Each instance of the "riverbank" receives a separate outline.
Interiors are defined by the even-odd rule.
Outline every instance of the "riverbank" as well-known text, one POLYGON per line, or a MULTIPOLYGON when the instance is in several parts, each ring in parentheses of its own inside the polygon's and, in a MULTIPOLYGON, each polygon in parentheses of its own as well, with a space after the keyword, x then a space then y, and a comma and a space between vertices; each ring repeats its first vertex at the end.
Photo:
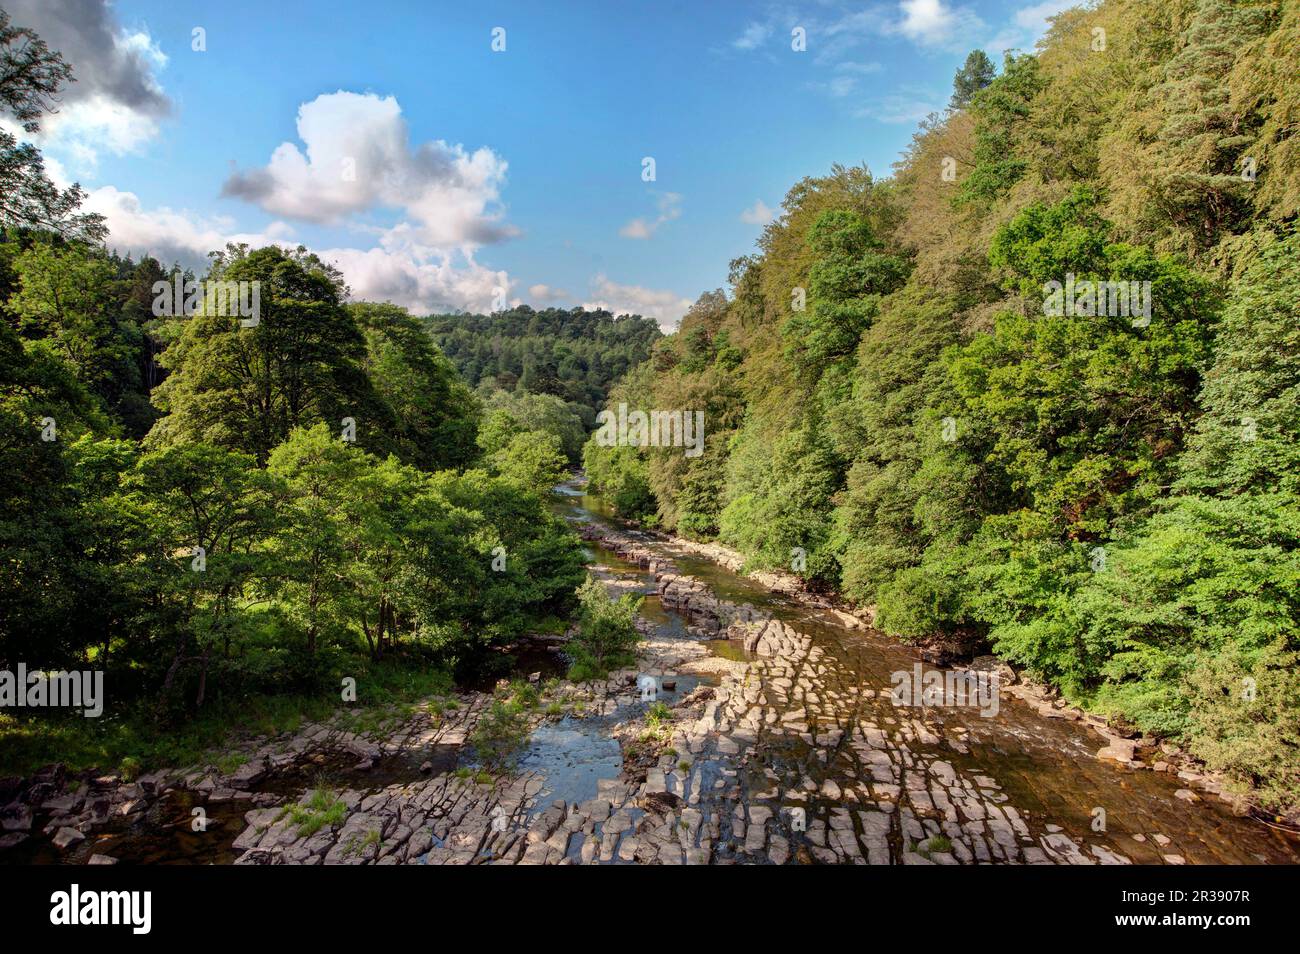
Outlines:
MULTIPOLYGON (((1067 768, 1083 770, 1102 793, 1114 787, 1132 788, 1142 776, 1152 780, 1140 786, 1148 791, 1147 798, 1160 799, 1176 814, 1175 806, 1189 806, 1207 796, 1220 795, 1228 808, 1232 797, 1218 789, 1215 781, 1187 763, 1178 764, 1179 753, 1159 746, 1151 740, 1127 739, 1110 731, 1099 719, 1080 718, 1065 710, 1062 703, 1029 684, 1011 683, 1006 694, 1026 704, 1015 716, 1016 723, 1027 723, 1025 730, 1015 726, 1012 731, 1026 740, 1049 736, 1061 736, 1058 746, 1068 747, 1073 757, 1087 760, 1067 768), (1106 777, 1115 771, 1127 776, 1130 781, 1106 777), (1088 746, 1086 734, 1098 740, 1088 746), (1100 775, 1087 765, 1097 765, 1100 775)), ((671 557, 683 562, 717 555, 700 545, 635 530, 617 531, 593 523, 583 535, 614 550, 623 558, 661 576, 671 557)), ((888 648, 885 637, 875 634, 859 621, 857 626, 846 625, 833 608, 795 601, 798 594, 784 588, 777 602, 795 603, 812 611, 808 616, 793 608, 785 615, 815 621, 811 630, 829 633, 841 628, 862 634, 862 640, 872 644, 870 652, 905 657, 905 647, 888 648)), ((700 611, 708 617, 724 605, 700 582, 672 578, 661 594, 675 600, 688 611, 700 611)), ((1294 843, 1284 838, 1280 841, 1256 822, 1236 821, 1233 827, 1250 842, 1265 847, 1275 842, 1284 848, 1280 858, 1294 859, 1294 843)), ((1165 845, 1165 833, 1130 830, 1123 846, 1127 851, 1137 845, 1165 845)), ((717 625, 718 635, 744 636, 730 628, 735 624, 753 626, 753 620, 729 618, 725 609, 717 625)), ((1084 820, 1104 817, 1107 802, 1113 802, 1112 794, 1090 796, 1096 803, 1084 813, 1084 820)), ((1139 850, 1134 858, 1145 863, 1164 861, 1172 864, 1187 859, 1176 851, 1165 851, 1153 858, 1139 850)), ((972 747, 961 739, 939 734, 940 744, 961 755, 970 753, 972 747)), ((1204 821, 1212 828, 1224 824, 1222 813, 1209 807, 1220 800, 1212 797, 1199 811, 1208 813, 1204 821)), ((1060 794, 1035 785, 1039 796, 1059 802, 1060 794)), ((949 714, 927 712, 927 716, 937 715, 939 725, 954 722, 949 714)), ((869 697, 873 691, 863 678, 855 680, 869 697)), ((874 698, 888 695, 888 690, 874 689, 874 698)), ((982 665, 997 665, 993 660, 981 660, 982 665)), ((879 721, 887 725, 891 720, 884 714, 879 721)), ((970 735, 987 735, 975 728, 970 735)), ((1259 861, 1268 856, 1266 852, 1255 857, 1259 861)), ((808 630, 808 625, 800 624, 797 629, 808 630)))
POLYGON ((0 862, 294 864, 558 864, 606 863, 1099 864, 1293 863, 1300 859, 1292 842, 1223 810, 1215 800, 1185 801, 1168 775, 1098 757, 1092 730, 1009 699, 998 711, 896 704, 890 694, 890 674, 912 667, 914 656, 865 627, 848 627, 830 612, 769 592, 687 548, 613 525, 592 511, 600 502, 571 493, 556 504, 589 542, 589 570, 613 592, 643 595, 637 625, 644 637, 636 667, 587 684, 536 674, 482 690, 466 688, 379 710, 386 715, 360 731, 346 709, 282 732, 246 738, 214 759, 128 781, 46 773, 0 798, 6 820, 25 826, 22 843, 0 853, 0 862), (498 704, 519 704, 529 737, 515 765, 491 774, 476 757, 474 742, 498 704))
MULTIPOLYGON (((914 645, 902 644, 926 663, 976 672, 997 673, 1001 691, 1027 704, 1043 718, 1074 721, 1094 732, 1101 743, 1095 757, 1121 764, 1135 770, 1149 770, 1173 776, 1186 785, 1178 797, 1193 802, 1204 796, 1219 799, 1237 813, 1294 833, 1300 831, 1300 818, 1284 819, 1259 806, 1252 791, 1213 771, 1172 740, 1139 732, 1127 725, 1067 702, 1053 686, 1034 680, 1026 671, 990 654, 973 655, 967 647, 937 639, 914 645)), ((801 578, 793 574, 770 570, 746 571, 744 555, 717 542, 700 542, 651 529, 637 527, 637 532, 744 576, 769 592, 822 611, 848 629, 875 630, 874 608, 861 609, 808 589, 801 578)), ((639 560, 637 542, 624 536, 612 543, 630 558, 639 560)))

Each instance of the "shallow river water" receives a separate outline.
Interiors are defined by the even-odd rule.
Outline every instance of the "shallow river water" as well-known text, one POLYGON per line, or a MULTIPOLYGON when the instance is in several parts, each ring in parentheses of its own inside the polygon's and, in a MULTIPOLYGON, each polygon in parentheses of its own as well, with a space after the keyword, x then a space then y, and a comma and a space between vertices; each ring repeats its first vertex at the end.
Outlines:
MULTIPOLYGON (((657 783, 679 810, 683 852, 717 862, 811 861, 892 863, 965 862, 1296 863, 1300 849, 1292 836, 1235 814, 1212 794, 1185 802, 1187 781, 1096 759, 1105 740, 1077 721, 1049 718, 1003 692, 996 713, 966 706, 899 708, 890 700, 891 675, 915 666, 915 653, 875 632, 844 627, 832 613, 794 602, 669 541, 621 526, 601 499, 566 484, 554 497, 554 511, 575 524, 592 523, 635 537, 637 545, 672 563, 676 573, 698 580, 719 600, 752 606, 759 616, 779 621, 801 648, 759 658, 736 639, 702 639, 692 620, 661 599, 654 575, 597 543, 587 544, 592 571, 620 589, 645 595, 640 612, 660 642, 693 648, 697 659, 736 666, 684 665, 657 697, 671 707, 701 685, 716 687, 717 697, 699 717, 678 710, 682 764, 661 764, 657 783)), ((241 853, 233 844, 244 827, 249 796, 216 802, 195 791, 178 788, 139 813, 92 832, 85 842, 63 853, 40 835, 0 854, 0 863, 84 863, 94 851, 127 863, 231 864, 241 853), (212 823, 205 834, 191 831, 192 812, 203 807, 212 823)), ((614 730, 621 723, 640 723, 647 704, 623 694, 600 712, 547 720, 535 729, 518 771, 539 785, 520 820, 527 825, 560 799, 573 808, 600 803, 602 785, 630 785, 614 730)), ((316 757, 275 772, 249 789, 259 797, 296 801, 320 786, 366 793, 449 777, 459 767, 473 764, 467 745, 440 737, 384 757, 359 772, 352 757, 316 757)), ((563 671, 564 658, 535 648, 518 656, 515 676, 563 671)), ((646 815, 634 797, 623 810, 632 825, 646 815)), ((554 855, 577 861, 581 837, 554 855)), ((607 845, 609 856, 632 832, 607 845)), ((42 811, 33 830, 38 832, 49 816, 42 811)))
MULTIPOLYGON (((958 779, 977 780, 980 791, 998 791, 997 802, 1012 806, 1030 829, 1072 837, 1075 842, 1097 845, 1135 863, 1164 863, 1170 856, 1191 863, 1294 863, 1300 859, 1294 838, 1251 819, 1236 816, 1212 794, 1190 804, 1174 795, 1188 784, 1171 775, 1099 761, 1094 754, 1106 741, 1078 722, 1043 717, 1027 705, 1003 694, 996 714, 987 717, 974 707, 927 708, 927 722, 942 739, 960 739, 959 748, 933 739, 910 737, 905 745, 918 762, 940 758, 958 779)), ((865 719, 889 735, 907 727, 888 697, 892 673, 914 668, 916 656, 882 634, 843 627, 829 613, 794 602, 667 541, 643 533, 640 543, 671 560, 680 573, 704 581, 718 598, 751 605, 809 637, 823 655, 812 677, 821 729, 834 725, 848 732, 865 719), (877 690, 868 697, 860 689, 877 690)), ((781 791, 816 788, 808 807, 820 800, 860 786, 872 769, 851 746, 816 747, 803 744, 790 732, 760 730, 748 772, 742 772, 742 799, 771 794, 773 781, 781 791)), ((570 487, 557 506, 573 520, 616 525, 603 501, 570 487)), ((599 547, 592 547, 596 562, 619 573, 644 577, 647 592, 654 592, 651 576, 599 547)), ((642 611, 667 627, 681 627, 681 619, 650 598, 642 611)), ((718 641, 707 644, 719 655, 743 655, 734 642, 718 641)))

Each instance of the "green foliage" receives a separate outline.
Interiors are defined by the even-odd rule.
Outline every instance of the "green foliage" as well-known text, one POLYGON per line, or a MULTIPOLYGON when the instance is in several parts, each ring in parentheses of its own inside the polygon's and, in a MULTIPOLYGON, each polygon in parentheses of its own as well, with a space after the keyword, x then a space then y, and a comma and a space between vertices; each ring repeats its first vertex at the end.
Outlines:
MULTIPOLYGON (((56 760, 77 771, 134 764, 143 772, 215 761, 213 751, 227 744, 231 735, 275 735, 296 730, 304 722, 338 715, 338 678, 346 674, 358 680, 358 701, 348 709, 364 719, 366 713, 450 691, 451 679, 445 671, 396 659, 375 662, 361 657, 338 655, 320 684, 300 691, 287 688, 281 679, 273 685, 253 685, 246 681, 215 684, 204 707, 187 720, 161 723, 150 698, 132 700, 122 696, 100 719, 85 719, 79 712, 16 718, 10 709, 0 716, 0 770, 7 774, 28 774, 56 760)), ((129 671, 118 670, 111 674, 123 695, 129 688, 129 671)))
POLYGON ((603 310, 549 308, 538 312, 527 305, 490 315, 453 314, 428 317, 424 322, 437 345, 457 367, 466 381, 474 388, 555 396, 565 402, 580 406, 583 423, 590 426, 597 410, 604 406, 610 386, 627 371, 647 358, 652 344, 662 336, 655 321, 637 316, 615 317, 603 310))
POLYGON ((1300 814, 1300 723, 1295 714, 1300 711, 1300 654, 1282 649, 1280 643, 1268 646, 1249 659, 1236 647, 1216 655, 1206 654, 1189 672, 1187 690, 1190 704, 1188 737, 1190 751, 1208 764, 1228 774, 1242 792, 1270 807, 1280 816, 1293 818, 1300 814))
POLYGON ((583 462, 591 491, 599 493, 611 503, 620 515, 634 519, 644 519, 653 514, 656 502, 650 487, 647 464, 636 449, 628 447, 603 448, 593 440, 584 446, 583 462))
POLYGON ((480 717, 469 739, 477 760, 484 771, 494 776, 500 775, 513 770, 527 745, 530 737, 529 714, 530 706, 518 695, 503 696, 497 695, 480 717))
POLYGON ((575 464, 580 460, 582 447, 587 435, 587 426, 584 422, 584 414, 590 414, 585 406, 566 402, 560 398, 547 394, 536 394, 520 390, 509 392, 498 390, 487 395, 483 401, 486 419, 479 429, 478 444, 483 452, 489 454, 502 448, 513 434, 524 431, 538 431, 553 435, 558 439, 568 460, 575 464))
POLYGON ((661 702, 656 702, 647 708, 645 716, 646 725, 651 729, 657 731, 671 720, 671 711, 665 703, 661 702))
POLYGON ((996 72, 993 64, 983 50, 974 50, 969 54, 962 67, 956 72, 953 82, 953 92, 950 102, 950 109, 965 109, 975 94, 991 84, 995 77, 996 72))
POLYGON ((879 297, 897 289, 907 277, 908 264, 904 258, 887 253, 864 217, 849 210, 828 210, 819 217, 807 235, 809 246, 815 257, 809 272, 808 302, 806 310, 793 312, 783 328, 783 334, 790 342, 794 361, 814 376, 829 362, 850 354, 877 313, 879 297))
POLYGON ((527 491, 536 494, 544 494, 567 474, 568 466, 559 440, 555 435, 540 431, 528 431, 513 435, 505 446, 488 457, 487 462, 494 473, 527 491))
POLYGON ((749 566, 791 568, 876 610, 879 627, 901 638, 996 652, 1057 685, 1074 701, 1174 738, 1284 812, 1296 812, 1295 679, 1300 508, 1300 240, 1296 235, 1295 68, 1300 13, 1294 4, 1104 0, 1093 9, 1060 13, 1035 54, 1009 54, 999 75, 977 54, 956 75, 952 111, 926 121, 892 181, 844 167, 794 185, 752 254, 732 262, 730 296, 711 293, 610 394, 634 407, 709 407, 706 453, 693 461, 657 449, 587 446, 583 458, 593 483, 625 512, 741 549, 749 566), (1149 287, 1150 315, 1104 307, 1055 308, 1054 292, 1100 282, 1149 287), (1266 688, 1247 706, 1235 692, 1247 677, 1266 688), (956 183, 939 175, 944 157, 956 158, 956 183), (1108 35, 1105 53, 1091 51, 1097 25, 1108 35), (1256 179, 1241 176, 1246 156, 1256 158, 1256 179))
POLYGON ((966 203, 989 203, 1001 197, 1022 178, 1028 167, 1018 148, 1030 111, 1031 102, 1044 86, 1037 59, 1032 54, 1017 54, 1008 52, 1005 57, 1002 73, 969 98, 969 107, 977 119, 973 167, 962 182, 958 194, 960 201, 966 203))
POLYGON ((334 793, 323 788, 312 790, 304 801, 292 805, 286 810, 290 819, 297 827, 298 838, 305 838, 314 834, 324 827, 340 825, 348 814, 345 802, 334 793))
MULTIPOLYGON (((77 185, 61 191, 45 174, 43 159, 34 145, 19 142, 9 129, 0 129, 0 228, 40 228, 69 239, 94 241, 102 238, 105 232, 103 216, 76 212, 86 193, 77 185)), ((8 13, 0 9, 0 109, 28 133, 39 133, 44 115, 55 110, 59 92, 74 80, 72 67, 30 28, 12 23, 8 13)))
POLYGON ((256 327, 239 327, 234 318, 201 314, 156 326, 150 316, 152 280, 164 277, 152 259, 134 267, 98 252, 46 238, 0 248, 14 278, 0 339, 5 358, 0 399, 0 535, 6 558, 0 562, 0 660, 54 666, 93 662, 109 670, 119 705, 148 700, 154 719, 172 726, 232 697, 315 691, 395 652, 413 661, 470 672, 490 647, 535 620, 568 612, 584 570, 579 542, 545 507, 539 494, 566 469, 556 436, 540 430, 517 433, 492 461, 499 474, 450 471, 477 458, 478 403, 415 320, 390 305, 339 305, 343 290, 338 274, 304 251, 234 248, 213 256, 212 278, 261 282, 262 313, 256 327), (159 368, 137 357, 166 342, 161 364, 173 372, 152 394, 167 411, 143 444, 119 435, 141 432, 129 404, 159 368), (338 426, 344 414, 357 420, 357 442, 344 440, 338 426))
POLYGON ((172 321, 182 327, 160 362, 171 373, 154 394, 156 402, 169 413, 151 431, 149 439, 155 446, 196 440, 250 453, 260 462, 296 428, 324 421, 337 428, 346 416, 356 421, 357 444, 365 448, 391 439, 392 411, 383 403, 363 369, 368 344, 352 314, 341 304, 342 284, 314 255, 289 253, 272 246, 249 252, 243 248, 234 249, 229 259, 216 259, 209 280, 260 282, 260 317, 256 327, 241 327, 239 318, 205 312, 172 321))
POLYGON ((569 678, 575 681, 605 679, 611 670, 633 666, 636 659, 636 647, 642 638, 635 626, 635 617, 641 598, 626 593, 615 600, 609 595, 604 583, 590 577, 577 591, 581 609, 579 631, 566 646, 572 662, 569 678))
POLYGON ((477 411, 474 396, 459 376, 454 365, 437 350, 421 322, 396 305, 363 303, 350 303, 347 308, 361 330, 366 342, 366 355, 361 365, 372 383, 388 419, 358 424, 361 429, 377 432, 364 444, 380 454, 394 453, 404 461, 426 470, 466 467, 476 457, 475 430, 477 411))

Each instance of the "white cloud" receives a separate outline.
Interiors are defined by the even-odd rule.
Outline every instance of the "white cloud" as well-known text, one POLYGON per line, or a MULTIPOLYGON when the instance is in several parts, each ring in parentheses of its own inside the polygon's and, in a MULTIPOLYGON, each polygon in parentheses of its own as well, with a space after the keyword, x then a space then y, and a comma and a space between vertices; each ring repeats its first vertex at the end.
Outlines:
POLYGON ((235 231, 233 220, 226 217, 204 218, 187 211, 164 207, 145 209, 135 193, 120 190, 112 186, 105 186, 89 192, 82 211, 104 214, 109 231, 107 245, 121 253, 130 253, 136 256, 151 255, 166 267, 174 263, 201 270, 207 263, 207 252, 225 249, 226 242, 245 242, 254 246, 288 242, 293 230, 283 222, 274 222, 261 232, 243 233, 235 231))
POLYGON ((535 301, 543 303, 551 303, 573 298, 568 290, 540 283, 529 286, 528 291, 529 297, 535 301))
POLYGON ((928 91, 903 89, 896 93, 885 94, 867 100, 863 106, 855 112, 856 116, 890 124, 914 124, 924 119, 933 113, 941 113, 946 107, 946 101, 940 98, 934 98, 928 91))
POLYGON ((753 206, 742 211, 739 219, 745 223, 755 225, 765 225, 775 219, 775 212, 762 201, 758 199, 753 206))
POLYGON ((970 8, 949 6, 942 0, 902 0, 899 4, 900 19, 887 26, 887 32, 904 36, 923 47, 939 47, 950 50, 965 50, 975 37, 987 28, 982 20, 970 8))
POLYGON ((638 217, 628 222, 620 229, 619 234, 626 238, 642 240, 651 238, 662 225, 681 216, 681 194, 669 192, 661 195, 656 202, 660 213, 653 219, 638 217))
POLYGON ((1018 9, 1012 16, 1010 21, 982 47, 997 61, 1005 51, 1010 49, 1031 50, 1045 33, 1050 25, 1050 18, 1066 10, 1080 5, 1080 0, 1045 0, 1034 5, 1018 9))
MULTIPOLYGON (((444 312, 460 310, 487 312, 498 306, 502 297, 508 297, 514 284, 506 272, 490 269, 476 262, 470 251, 441 252, 407 243, 400 234, 385 233, 375 249, 333 248, 315 250, 323 260, 339 265, 355 300, 390 301, 420 313, 444 312)), ((270 244, 297 245, 290 225, 277 220, 259 232, 238 232, 228 217, 203 218, 189 211, 162 207, 146 210, 136 194, 107 186, 89 192, 84 209, 105 214, 110 233, 107 245, 123 254, 152 255, 166 267, 175 262, 202 273, 207 264, 207 252, 224 249, 228 241, 258 247, 270 244)))
POLYGON ((398 226, 411 241, 444 252, 468 250, 518 234, 514 228, 503 223, 500 194, 507 168, 507 162, 486 146, 472 152, 440 140, 412 147, 406 122, 395 98, 340 91, 320 96, 298 108, 297 131, 305 149, 287 141, 275 149, 266 167, 234 174, 224 183, 223 194, 243 198, 274 214, 319 223, 337 223, 354 214, 379 207, 400 209, 409 220, 398 226))
POLYGON ((742 50, 753 50, 762 45, 772 33, 772 27, 769 23, 752 22, 745 29, 740 36, 733 41, 732 45, 736 48, 742 50))
POLYGON ((470 252, 435 253, 425 258, 413 254, 411 250, 378 247, 370 249, 340 248, 319 250, 317 254, 324 260, 338 265, 347 281, 354 299, 395 303, 419 314, 458 311, 489 313, 505 304, 518 304, 509 298, 514 285, 505 270, 494 270, 477 263, 470 252))
POLYGON ((592 298, 582 304, 585 309, 605 309, 616 315, 627 314, 637 314, 656 320, 663 330, 671 331, 692 304, 691 300, 684 298, 669 290, 657 290, 634 285, 624 285, 613 282, 605 274, 599 274, 591 280, 592 298))
POLYGON ((30 137, 45 150, 59 150, 70 165, 81 171, 94 172, 101 149, 119 155, 134 152, 158 135, 160 122, 173 110, 157 76, 168 60, 146 29, 128 30, 119 25, 107 0, 5 0, 13 26, 31 28, 72 67, 75 81, 60 91, 58 111, 42 119, 42 131, 30 137))
POLYGON ((955 23, 955 18, 951 10, 946 7, 941 0, 902 0, 899 5, 904 18, 897 26, 898 31, 912 40, 926 44, 939 42, 947 38, 955 23))

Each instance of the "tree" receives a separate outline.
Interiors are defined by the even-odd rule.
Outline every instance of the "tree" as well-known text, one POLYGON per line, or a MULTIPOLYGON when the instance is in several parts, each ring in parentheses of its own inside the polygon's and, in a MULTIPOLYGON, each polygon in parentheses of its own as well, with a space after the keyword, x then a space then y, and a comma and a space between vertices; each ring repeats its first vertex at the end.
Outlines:
POLYGON ((663 337, 656 321, 638 316, 616 317, 603 310, 548 308, 538 312, 527 305, 491 315, 435 315, 424 319, 432 338, 445 355, 454 363, 471 387, 489 394, 494 391, 545 393, 575 407, 585 424, 589 427, 596 413, 606 402, 610 386, 624 373, 646 359, 653 343, 663 337))
POLYGON ((1300 761, 1287 727, 1300 724, 1300 699, 1294 677, 1300 607, 1300 330, 1300 236, 1294 234, 1269 243, 1234 286, 1225 311, 1216 356, 1200 395, 1206 409, 1182 458, 1176 496, 1139 530, 1121 540, 1109 555, 1110 572, 1097 575, 1081 593, 1077 615, 1068 621, 1089 651, 1089 663, 1106 678, 1097 700, 1145 728, 1184 736, 1195 753, 1244 784, 1259 786, 1292 814, 1300 810, 1294 796, 1300 761))
POLYGON ((361 364, 379 397, 391 413, 391 424, 375 421, 370 428, 379 435, 371 441, 377 454, 389 449, 403 460, 426 470, 469 466, 477 452, 474 440, 477 403, 450 361, 441 354, 420 322, 398 306, 387 304, 357 303, 346 306, 364 336, 367 349, 361 364))
POLYGON ((781 331, 791 343, 790 356, 814 381, 827 363, 850 354, 876 314, 880 297, 898 288, 906 279, 908 264, 905 259, 887 252, 864 217, 852 211, 831 209, 819 217, 808 234, 808 243, 815 257, 808 276, 808 308, 804 311, 794 311, 781 331))
POLYGON ((950 109, 965 109, 975 94, 991 84, 995 77, 995 67, 983 50, 978 49, 969 53, 963 65, 956 73, 953 82, 953 93, 949 105, 950 109))
POLYGON ((635 625, 635 616, 642 598, 625 593, 616 600, 609 595, 604 583, 591 577, 577 590, 581 609, 579 632, 568 642, 568 650, 573 660, 569 678, 576 681, 605 679, 611 670, 633 666, 636 659, 636 646, 642 639, 635 625))
POLYGON ((171 374, 155 392, 155 399, 167 412, 148 437, 154 445, 198 440, 249 453, 261 462, 296 428, 322 422, 341 429, 343 417, 353 418, 357 443, 363 447, 391 439, 382 429, 392 418, 365 373, 366 342, 354 318, 340 303, 342 289, 336 276, 310 256, 295 255, 272 246, 249 252, 239 249, 230 260, 215 259, 210 280, 260 282, 260 313, 256 327, 242 327, 238 316, 201 313, 175 321, 183 327, 178 338, 165 352, 161 361, 171 374))
POLYGON ((339 440, 323 423, 309 429, 296 429, 284 443, 272 450, 266 471, 275 481, 280 530, 268 544, 274 568, 267 581, 268 589, 282 597, 287 614, 298 623, 305 635, 307 653, 315 653, 319 637, 325 632, 336 633, 346 627, 346 608, 349 525, 354 514, 351 505, 362 473, 376 462, 371 457, 339 440))
POLYGON ((1030 104, 1045 85, 1034 55, 1007 53, 1001 74, 988 85, 971 96, 968 106, 976 115, 974 166, 960 184, 957 198, 960 203, 988 204, 1002 197, 1027 171, 1028 163, 1019 147, 1023 132, 1030 115, 1030 104))
POLYGON ((205 701, 208 674, 216 657, 230 657, 243 621, 240 610, 252 584, 266 569, 263 542, 275 526, 270 483, 250 455, 202 444, 189 443, 144 453, 123 482, 127 505, 139 508, 144 531, 143 557, 134 567, 140 586, 151 590, 154 620, 164 632, 173 633, 174 648, 162 686, 164 695, 172 689, 183 668, 197 663, 196 708, 205 701))
POLYGON ((512 436, 506 446, 490 456, 488 463, 495 473, 526 491, 536 494, 545 494, 564 477, 568 470, 568 462, 562 452, 559 439, 554 435, 539 431, 527 431, 512 436))
MULTIPOLYGON (((42 228, 66 237, 90 241, 101 239, 106 231, 102 216, 75 212, 86 195, 77 183, 62 191, 47 178, 39 151, 30 144, 20 144, 10 132, 0 129, 0 228, 42 228)), ((54 98, 64 84, 72 81, 72 68, 32 30, 12 25, 8 13, 0 9, 0 108, 12 115, 27 133, 39 132, 41 116, 53 111, 54 98)))
POLYGON ((512 392, 497 390, 483 396, 484 410, 489 420, 485 421, 478 440, 479 448, 488 455, 502 448, 512 435, 521 431, 542 431, 553 435, 559 440, 566 457, 575 464, 580 460, 583 443, 587 437, 588 423, 594 423, 593 417, 585 424, 582 414, 589 411, 585 406, 569 402, 550 394, 535 394, 520 390, 512 392))
POLYGON ((8 310, 17 318, 19 333, 32 342, 40 342, 65 362, 80 381, 120 418, 125 411, 134 423, 143 412, 139 406, 145 399, 140 373, 140 358, 145 348, 141 327, 123 315, 114 267, 106 256, 83 245, 36 240, 12 260, 19 287, 8 302, 8 310))

